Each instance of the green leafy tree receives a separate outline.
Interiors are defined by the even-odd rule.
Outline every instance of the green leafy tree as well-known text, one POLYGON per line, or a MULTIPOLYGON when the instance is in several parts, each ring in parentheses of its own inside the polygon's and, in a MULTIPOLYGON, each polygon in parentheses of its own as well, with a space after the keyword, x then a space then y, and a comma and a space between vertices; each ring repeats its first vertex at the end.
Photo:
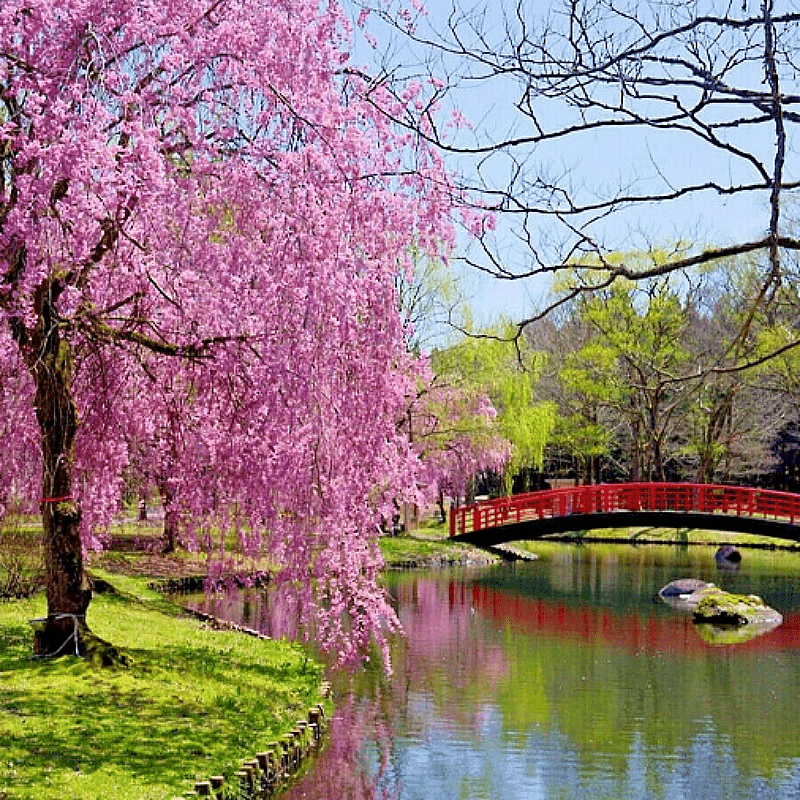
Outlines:
POLYGON ((619 279, 577 297, 571 307, 571 315, 561 331, 558 379, 562 401, 558 442, 576 458, 585 483, 600 479, 600 459, 616 448, 625 452, 622 468, 631 480, 665 480, 669 463, 678 457, 685 439, 679 419, 690 403, 698 381, 681 379, 693 372, 694 358, 687 346, 687 332, 691 318, 684 298, 672 279, 664 278, 643 283, 619 279))
POLYGON ((458 330, 469 326, 471 313, 460 277, 446 261, 440 258, 432 258, 413 245, 410 250, 410 261, 414 270, 397 273, 396 286, 401 314, 405 324, 408 348, 416 355, 429 352, 436 346, 440 347, 458 338, 458 330))
MULTIPOLYGON (((770 469, 769 445, 786 413, 786 401, 755 372, 763 356, 762 374, 771 373, 768 357, 793 340, 793 330, 768 343, 763 337, 778 306, 763 302, 759 313, 752 312, 760 287, 748 262, 739 259, 706 269, 639 282, 619 280, 580 296, 569 306, 569 315, 548 334, 550 361, 561 365, 548 387, 551 395, 558 398, 560 422, 553 439, 573 457, 579 475, 587 482, 601 479, 603 464, 617 458, 613 471, 634 480, 692 479, 704 482, 750 477, 770 469)), ((628 261, 663 258, 655 253, 620 256, 628 261)))
POLYGON ((628 393, 617 378, 617 352, 599 341, 593 340, 566 356, 558 373, 561 401, 559 418, 554 437, 569 455, 576 468, 576 477, 586 483, 601 482, 601 460, 611 454, 615 426, 610 410, 623 405, 623 395, 628 393))
POLYGON ((762 380, 763 370, 772 371, 768 365, 755 366, 771 347, 761 335, 774 311, 757 311, 763 304, 757 300, 761 290, 751 259, 728 259, 716 270, 706 273, 702 291, 696 292, 688 311, 691 316, 686 344, 694 356, 693 367, 698 378, 694 394, 685 416, 684 429, 689 432, 685 450, 699 482, 724 482, 751 477, 769 471, 772 465, 770 446, 786 412, 786 397, 775 392, 762 380))
POLYGON ((509 324, 499 323, 495 331, 484 331, 480 336, 467 336, 454 345, 433 354, 432 364, 436 373, 485 392, 497 411, 499 432, 511 443, 511 451, 503 469, 504 488, 508 493, 514 475, 524 466, 542 467, 545 446, 555 423, 555 406, 551 403, 534 401, 534 391, 541 369, 543 356, 522 340, 514 342, 509 324))

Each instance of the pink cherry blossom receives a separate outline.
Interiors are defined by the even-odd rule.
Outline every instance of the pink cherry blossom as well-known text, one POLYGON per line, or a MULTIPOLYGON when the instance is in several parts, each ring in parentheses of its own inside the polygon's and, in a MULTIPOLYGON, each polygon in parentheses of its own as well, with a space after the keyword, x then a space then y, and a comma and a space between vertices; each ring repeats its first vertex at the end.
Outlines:
POLYGON ((208 551, 213 575, 229 563, 225 545, 234 532, 248 555, 268 553, 312 620, 323 645, 350 661, 399 625, 378 584, 380 524, 399 500, 416 498, 438 469, 401 428, 424 368, 406 350, 394 285, 411 243, 431 257, 441 257, 453 246, 451 187, 442 162, 423 142, 393 128, 389 119, 412 113, 419 86, 395 95, 366 85, 340 70, 350 48, 349 28, 335 3, 177 0, 131 3, 120 0, 7 0, 0 8, 0 349, 1 405, 0 503, 21 498, 41 507, 48 547, 68 547, 75 567, 69 575, 51 562, 48 574, 49 611, 81 614, 81 547, 100 547, 131 475, 158 491, 185 544, 208 551))

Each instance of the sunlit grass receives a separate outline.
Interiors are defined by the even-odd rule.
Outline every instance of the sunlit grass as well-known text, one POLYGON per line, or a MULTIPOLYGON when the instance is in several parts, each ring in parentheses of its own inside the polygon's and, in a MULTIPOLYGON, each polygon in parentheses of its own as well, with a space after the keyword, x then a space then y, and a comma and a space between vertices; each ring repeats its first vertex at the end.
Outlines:
POLYGON ((404 566, 413 564, 440 563, 473 559, 478 555, 482 558, 492 558, 486 553, 481 551, 470 545, 449 540, 444 533, 441 538, 427 538, 429 531, 425 531, 425 538, 413 535, 387 536, 380 539, 380 549, 387 566, 404 566))
MULTIPOLYGON (((322 668, 310 662, 299 647, 282 642, 266 641, 237 633, 207 630, 199 623, 125 596, 96 596, 90 608, 89 622, 94 632, 123 650, 134 660, 130 669, 98 669, 77 658, 63 658, 45 663, 31 659, 32 632, 26 621, 44 614, 43 600, 26 600, 0 604, 0 740, 3 744, 0 765, 0 797, 14 800, 55 798, 164 800, 182 794, 212 773, 231 777, 243 761, 289 730, 318 699, 322 668)), ((123 588, 136 590, 135 581, 123 588)))

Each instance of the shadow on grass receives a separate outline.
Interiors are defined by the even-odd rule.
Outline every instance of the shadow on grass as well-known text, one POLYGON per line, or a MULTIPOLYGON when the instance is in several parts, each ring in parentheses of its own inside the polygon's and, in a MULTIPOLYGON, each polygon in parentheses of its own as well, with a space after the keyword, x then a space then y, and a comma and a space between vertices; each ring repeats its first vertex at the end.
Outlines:
MULTIPOLYGON (((134 663, 130 669, 97 669, 72 656, 44 662, 30 658, 32 635, 27 625, 0 612, 0 734, 5 752, 0 769, 0 795, 10 791, 10 797, 63 797, 65 786, 79 776, 107 781, 123 775, 130 784, 160 788, 161 796, 184 793, 194 779, 217 773, 231 775, 241 761, 287 731, 316 699, 322 672, 296 647, 280 642, 263 641, 229 632, 205 631, 194 621, 166 617, 116 598, 101 602, 99 634, 124 648, 134 663), (41 789, 48 784, 54 788, 52 795, 41 789)), ((87 787, 84 797, 95 796, 87 787)))

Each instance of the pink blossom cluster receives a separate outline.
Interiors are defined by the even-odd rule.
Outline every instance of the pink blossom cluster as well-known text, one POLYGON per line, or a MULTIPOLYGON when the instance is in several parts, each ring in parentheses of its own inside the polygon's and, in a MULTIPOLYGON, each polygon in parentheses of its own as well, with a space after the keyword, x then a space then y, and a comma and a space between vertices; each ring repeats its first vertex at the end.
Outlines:
MULTIPOLYGON (((5 0, 0 7, 0 189, 0 434, 0 498, 13 491, 39 503, 39 439, 43 429, 34 409, 35 342, 56 334, 68 346, 67 385, 80 416, 74 452, 62 454, 72 468, 72 498, 80 505, 83 545, 95 548, 119 506, 126 475, 157 486, 186 543, 207 550, 222 566, 233 532, 248 554, 269 553, 302 601, 322 643, 347 662, 398 624, 377 582, 379 525, 399 498, 412 497, 445 464, 424 463, 401 427, 421 369, 405 348, 393 278, 408 267, 409 244, 437 258, 452 246, 452 201, 448 176, 435 152, 406 132, 398 133, 388 120, 420 112, 419 86, 402 95, 370 85, 346 69, 349 29, 335 3, 183 0, 5 0)), ((465 471, 475 458, 453 456, 465 471)))
POLYGON ((35 508, 35 498, 39 490, 40 472, 38 454, 38 433, 35 416, 31 411, 31 385, 29 376, 17 367, 14 343, 0 334, 0 429, 0 523, 7 512, 16 511, 32 512, 35 508))
POLYGON ((421 480, 428 490, 449 497, 455 501, 467 496, 471 482, 478 473, 488 470, 502 472, 511 455, 511 444, 502 434, 497 423, 497 412, 488 396, 479 390, 470 390, 439 379, 430 382, 412 407, 409 419, 414 445, 423 465, 421 480))

